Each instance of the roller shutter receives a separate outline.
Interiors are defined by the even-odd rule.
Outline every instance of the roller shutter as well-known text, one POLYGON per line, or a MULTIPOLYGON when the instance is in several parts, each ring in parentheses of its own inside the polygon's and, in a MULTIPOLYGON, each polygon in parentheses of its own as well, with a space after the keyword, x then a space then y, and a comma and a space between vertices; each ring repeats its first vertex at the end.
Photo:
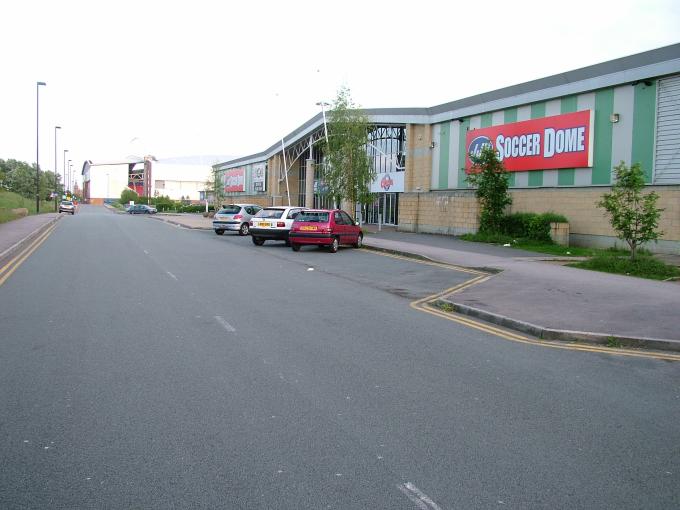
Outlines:
POLYGON ((680 75, 659 80, 657 114, 657 125, 654 184, 680 184, 680 75))

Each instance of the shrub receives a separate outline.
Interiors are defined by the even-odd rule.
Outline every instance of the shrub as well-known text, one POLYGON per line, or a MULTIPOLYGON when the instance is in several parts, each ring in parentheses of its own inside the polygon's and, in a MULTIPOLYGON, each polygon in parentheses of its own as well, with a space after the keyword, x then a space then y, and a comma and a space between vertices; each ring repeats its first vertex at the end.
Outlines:
POLYGON ((470 155, 473 165, 473 172, 467 175, 466 181, 477 188, 475 193, 480 205, 480 232, 495 232, 499 230, 502 220, 504 209, 513 202, 508 192, 508 173, 499 159, 495 150, 490 146, 485 146, 479 156, 470 155))
POLYGON ((135 203, 139 203, 139 195, 134 191, 130 189, 126 189, 121 192, 121 196, 119 202, 124 205, 128 204, 130 201, 134 201, 135 203))
POLYGON ((501 217, 500 228, 500 233, 517 238, 522 238, 540 241, 550 242, 550 223, 555 222, 568 222, 564 216, 551 212, 541 214, 525 212, 520 212, 501 217))

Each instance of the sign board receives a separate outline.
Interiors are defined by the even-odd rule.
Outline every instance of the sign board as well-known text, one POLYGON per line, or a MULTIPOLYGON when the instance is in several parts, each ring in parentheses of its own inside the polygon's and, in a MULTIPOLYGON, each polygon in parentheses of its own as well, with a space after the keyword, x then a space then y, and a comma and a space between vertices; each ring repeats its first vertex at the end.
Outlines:
POLYGON ((245 168, 234 168, 224 172, 223 176, 224 192, 241 192, 245 191, 245 168))
POLYGON ((265 163, 259 163, 252 166, 252 172, 253 192, 266 192, 266 168, 265 163))
POLYGON ((372 182, 370 188, 371 193, 404 192, 404 176, 405 172, 402 171, 396 172, 378 173, 372 182))
POLYGON ((593 167, 593 139, 594 113, 591 109, 577 112, 477 129, 468 131, 466 137, 466 172, 473 170, 470 155, 479 155, 483 147, 490 145, 495 149, 506 170, 510 172, 521 171, 593 167))

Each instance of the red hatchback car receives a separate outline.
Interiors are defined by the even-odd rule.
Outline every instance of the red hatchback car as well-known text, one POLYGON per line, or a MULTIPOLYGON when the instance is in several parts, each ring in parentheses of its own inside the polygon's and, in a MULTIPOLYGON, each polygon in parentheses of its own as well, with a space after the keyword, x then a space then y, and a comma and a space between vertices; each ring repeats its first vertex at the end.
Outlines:
POLYGON ((361 248, 363 240, 363 232, 356 222, 345 211, 337 210, 304 210, 297 215, 290 231, 289 238, 293 251, 299 251, 302 244, 306 244, 322 246, 328 246, 330 253, 337 252, 339 245, 351 245, 356 248, 361 248))

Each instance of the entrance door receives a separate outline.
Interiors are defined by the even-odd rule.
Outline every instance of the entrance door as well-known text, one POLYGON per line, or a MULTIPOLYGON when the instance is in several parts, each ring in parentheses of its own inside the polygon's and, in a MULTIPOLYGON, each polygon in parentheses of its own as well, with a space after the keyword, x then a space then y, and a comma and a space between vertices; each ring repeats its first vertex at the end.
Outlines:
POLYGON ((374 202, 364 208, 364 216, 366 223, 375 224, 379 223, 379 216, 382 224, 396 226, 398 223, 398 193, 376 193, 374 202))

